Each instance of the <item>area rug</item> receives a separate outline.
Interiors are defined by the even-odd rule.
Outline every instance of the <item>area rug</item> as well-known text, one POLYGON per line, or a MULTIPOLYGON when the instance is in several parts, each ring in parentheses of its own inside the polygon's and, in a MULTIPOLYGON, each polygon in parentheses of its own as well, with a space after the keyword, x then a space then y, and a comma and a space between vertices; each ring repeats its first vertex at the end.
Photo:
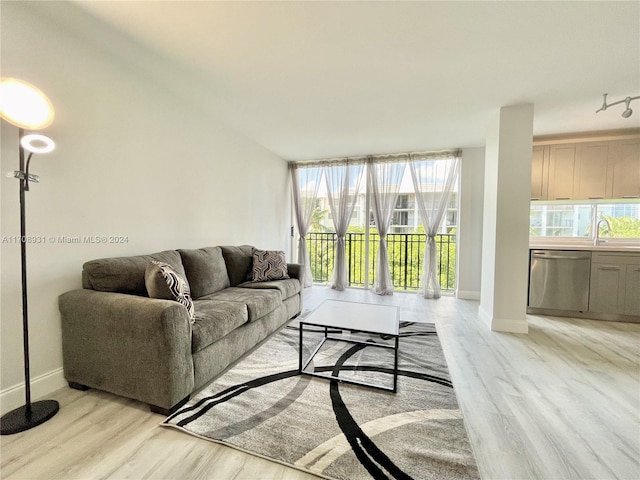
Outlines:
MULTIPOLYGON (((188 403, 161 424, 326 478, 345 480, 389 478, 404 479, 476 479, 479 475, 435 328, 432 324, 401 323, 400 333, 398 392, 393 393, 331 380, 298 375, 299 324, 294 320, 252 353, 206 387, 188 403)), ((392 385, 393 355, 391 351, 334 341, 326 343, 311 365, 317 372, 339 371, 339 375, 378 384, 392 385)), ((304 332, 305 359, 323 334, 308 325, 304 332)), ((341 332, 345 336, 382 344, 389 340, 379 336, 341 332)))

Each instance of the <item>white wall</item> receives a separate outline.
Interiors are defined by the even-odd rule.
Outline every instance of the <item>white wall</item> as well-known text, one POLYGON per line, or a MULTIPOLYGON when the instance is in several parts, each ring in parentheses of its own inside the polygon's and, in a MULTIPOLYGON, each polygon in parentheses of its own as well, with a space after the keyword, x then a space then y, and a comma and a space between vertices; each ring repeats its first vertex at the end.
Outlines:
POLYGON ((457 298, 479 300, 481 287, 482 257, 483 216, 484 174, 484 148, 468 148, 462 150, 461 168, 460 173, 459 216, 457 266, 457 298))
MULTIPOLYGON (((56 109, 55 123, 44 132, 56 140, 57 148, 52 154, 33 157, 32 172, 40 175, 41 183, 33 185, 27 196, 27 233, 44 241, 27 246, 31 337, 31 368, 34 399, 64 384, 62 375, 60 319, 57 307, 57 295, 81 286, 81 268, 84 261, 102 257, 141 254, 167 249, 250 243, 261 247, 289 250, 290 198, 286 162, 229 128, 172 90, 170 83, 148 73, 150 54, 88 18, 77 31, 60 25, 45 7, 25 2, 2 2, 1 23, 1 75, 21 78, 38 86, 49 96, 56 109), (108 236, 126 236, 125 244, 61 244, 57 237, 108 236), (113 46, 122 49, 123 60, 119 60, 113 46), (78 32, 83 29, 92 35, 84 38, 78 32), (109 35, 108 46, 100 35, 109 35)), ((0 394, 2 413, 22 403, 22 336, 19 244, 4 240, 1 246, 1 371, 0 394)), ((17 129, 3 121, 1 133, 2 197, 1 236, 19 235, 18 181, 4 177, 4 173, 18 168, 17 129)), ((58 21, 66 11, 57 3, 58 21)), ((78 9, 69 9, 77 23, 78 9)), ((172 71, 173 79, 180 78, 180 72, 172 71)), ((187 82, 174 88, 189 88, 187 82)), ((173 67, 157 63, 168 71, 173 67)))

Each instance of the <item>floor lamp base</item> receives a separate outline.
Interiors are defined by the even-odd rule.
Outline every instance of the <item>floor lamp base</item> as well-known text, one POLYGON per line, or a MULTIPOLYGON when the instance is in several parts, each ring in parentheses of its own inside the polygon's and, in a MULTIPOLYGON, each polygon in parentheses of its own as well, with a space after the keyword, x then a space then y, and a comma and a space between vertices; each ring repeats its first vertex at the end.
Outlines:
POLYGON ((9 435, 25 431, 37 426, 45 422, 54 416, 59 411, 59 403, 54 400, 44 400, 31 403, 31 411, 29 415, 25 406, 19 407, 1 417, 0 422, 0 435, 9 435))

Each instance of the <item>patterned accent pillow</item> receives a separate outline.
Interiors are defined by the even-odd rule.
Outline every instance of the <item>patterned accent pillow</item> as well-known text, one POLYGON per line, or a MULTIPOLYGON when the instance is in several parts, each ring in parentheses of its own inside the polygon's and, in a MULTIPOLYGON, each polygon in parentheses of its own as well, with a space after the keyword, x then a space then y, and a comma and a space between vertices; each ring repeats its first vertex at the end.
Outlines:
POLYGON ((190 293, 190 288, 188 282, 170 265, 166 263, 158 261, 151 261, 147 267, 145 273, 145 283, 148 293, 151 298, 156 298, 174 300, 186 307, 189 315, 190 321, 193 323, 195 319, 195 308, 190 293))
POLYGON ((288 274, 284 251, 266 251, 255 249, 254 248, 253 255, 252 281, 257 282, 286 279, 290 278, 288 274))

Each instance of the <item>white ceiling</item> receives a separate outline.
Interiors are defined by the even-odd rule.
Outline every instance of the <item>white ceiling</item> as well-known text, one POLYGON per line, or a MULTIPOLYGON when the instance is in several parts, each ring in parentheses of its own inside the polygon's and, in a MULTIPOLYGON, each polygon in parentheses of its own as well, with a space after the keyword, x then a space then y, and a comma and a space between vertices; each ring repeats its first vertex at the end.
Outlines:
MULTIPOLYGON (((640 101, 633 101, 634 113, 630 119, 622 119, 623 105, 595 114, 606 91, 610 101, 640 94, 640 2, 483 2, 233 2, 85 1, 76 3, 85 10, 168 59, 186 71, 195 72, 209 88, 201 102, 223 120, 285 159, 309 159, 351 155, 483 146, 488 122, 501 106, 530 102, 535 105, 534 135, 639 127, 640 101)), ((188 77, 180 87, 189 89, 188 77)))

